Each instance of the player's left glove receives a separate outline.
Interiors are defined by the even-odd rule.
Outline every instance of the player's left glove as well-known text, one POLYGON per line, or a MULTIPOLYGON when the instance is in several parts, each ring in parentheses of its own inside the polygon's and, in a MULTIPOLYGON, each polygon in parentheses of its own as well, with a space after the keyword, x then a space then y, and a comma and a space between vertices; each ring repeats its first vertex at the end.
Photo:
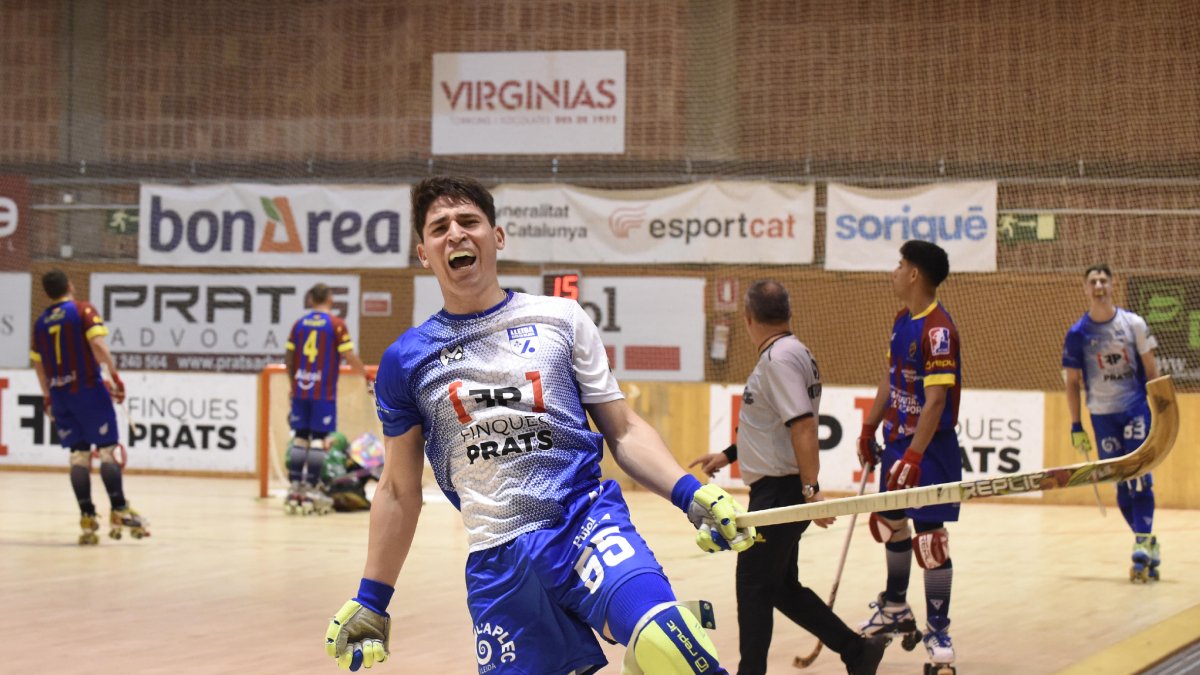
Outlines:
POLYGON ((710 553, 730 549, 741 552, 753 545, 756 533, 755 527, 739 528, 736 523, 737 514, 746 512, 726 491, 714 484, 703 485, 694 477, 689 474, 682 477, 676 484, 672 492, 672 501, 684 511, 697 530, 695 542, 703 550, 710 553))
POLYGON ((376 381, 374 377, 367 373, 365 376, 367 391, 371 399, 375 399, 376 393, 375 389, 376 387, 376 381))
POLYGON ((893 464, 889 472, 887 486, 889 490, 905 489, 918 486, 920 482, 920 464, 924 454, 908 449, 900 459, 893 464))
POLYGON ((326 653, 337 661, 339 667, 355 671, 362 667, 368 668, 387 659, 389 651, 390 618, 385 610, 394 589, 383 583, 364 578, 357 597, 345 603, 331 620, 326 633, 326 653))
POLYGON ((125 399, 125 388, 118 374, 114 370, 110 373, 112 381, 111 383, 104 381, 114 402, 118 404, 122 403, 125 399))
POLYGON ((1072 424, 1071 429, 1071 441, 1074 448, 1086 456, 1090 455, 1092 449, 1089 437, 1083 428, 1081 423, 1077 422, 1072 424))

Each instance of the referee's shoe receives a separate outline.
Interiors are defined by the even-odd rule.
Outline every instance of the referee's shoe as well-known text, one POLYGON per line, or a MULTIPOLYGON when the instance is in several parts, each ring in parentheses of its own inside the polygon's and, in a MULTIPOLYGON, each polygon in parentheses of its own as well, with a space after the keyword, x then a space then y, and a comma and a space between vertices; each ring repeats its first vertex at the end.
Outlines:
POLYGON ((892 635, 884 633, 865 638, 857 658, 851 663, 847 664, 847 672, 851 675, 874 675, 882 659, 885 650, 892 640, 892 635))

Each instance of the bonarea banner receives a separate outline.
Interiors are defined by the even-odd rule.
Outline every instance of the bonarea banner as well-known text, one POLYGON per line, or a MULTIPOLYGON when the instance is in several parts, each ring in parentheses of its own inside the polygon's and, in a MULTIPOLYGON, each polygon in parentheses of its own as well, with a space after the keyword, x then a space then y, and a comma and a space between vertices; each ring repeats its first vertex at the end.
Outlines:
POLYGON ((3 291, 0 295, 0 367, 28 367, 30 363, 29 353, 31 332, 30 311, 32 300, 32 279, 30 273, 0 273, 0 287, 3 291))
POLYGON ((119 369, 221 372, 258 372, 267 364, 281 361, 292 325, 305 313, 305 295, 317 282, 327 284, 333 292, 334 313, 345 320, 353 339, 359 340, 359 277, 350 275, 200 274, 155 274, 93 273, 90 280, 90 300, 105 321, 109 331, 108 342, 119 369))
MULTIPOLYGON (((254 474, 256 466, 255 440, 257 429, 257 379, 254 375, 192 374, 126 371, 121 374, 128 394, 125 404, 116 408, 121 443, 126 449, 127 469, 191 472, 218 472, 254 474)), ((56 429, 43 408, 41 392, 33 369, 0 370, 0 466, 33 466, 66 468, 68 455, 61 446, 56 429)))
POLYGON ((222 184, 187 187, 142 183, 140 191, 139 264, 198 267, 345 268, 392 268, 408 266, 410 242, 410 185, 366 186, 222 184))
POLYGON ((498 225, 504 229, 509 244, 500 254, 502 259, 536 263, 617 264, 677 263, 810 264, 814 259, 815 190, 814 186, 760 182, 707 182, 699 184, 652 190, 594 190, 562 185, 499 185, 494 192, 498 225))
POLYGON ((432 93, 432 153, 437 154, 557 154, 573 153, 622 154, 625 148, 626 87, 626 52, 616 51, 568 51, 444 53, 433 54, 432 93))
POLYGON ((996 182, 967 182, 963 183, 943 183, 906 189, 870 189, 830 183, 828 187, 826 219, 826 269, 844 271, 890 271, 898 265, 900 247, 906 240, 917 239, 932 242, 945 249, 949 258, 951 272, 996 272, 997 186, 996 182))
MULTIPOLYGON (((657 277, 583 277, 579 284, 579 303, 599 329, 613 371, 618 380, 677 381, 695 382, 704 380, 704 347, 705 325, 704 300, 705 283, 704 279, 657 277)), ((423 275, 414 278, 413 326, 418 325, 443 308, 442 296, 435 276, 423 275)), ((499 280, 503 288, 541 295, 542 279, 534 276, 500 275, 499 280)))
MULTIPOLYGON (((967 390, 962 391, 957 429, 963 464, 963 481, 1037 471, 1044 468, 1044 393, 1031 391, 967 390)), ((857 437, 865 416, 873 404, 876 390, 869 388, 827 386, 823 388, 819 419, 820 474, 819 481, 824 491, 857 493, 861 472, 856 449, 857 437)), ((710 417, 709 452, 719 452, 735 441, 735 432, 744 390, 741 385, 713 385, 710 390, 710 417)), ((718 472, 715 481, 724 486, 743 487, 736 463, 718 472)), ((869 476, 866 492, 878 492, 879 475, 869 476)))

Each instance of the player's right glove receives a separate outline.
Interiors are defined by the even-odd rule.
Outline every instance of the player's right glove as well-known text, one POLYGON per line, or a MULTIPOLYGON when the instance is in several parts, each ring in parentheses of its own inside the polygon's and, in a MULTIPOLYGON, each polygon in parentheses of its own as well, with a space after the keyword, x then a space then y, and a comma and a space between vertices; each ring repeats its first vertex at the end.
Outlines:
POLYGON ((346 602, 331 620, 326 633, 326 653, 336 660, 339 667, 355 671, 362 667, 368 668, 387 659, 389 654, 390 618, 385 610, 394 591, 392 587, 377 581, 364 578, 361 583, 358 596, 346 602))
POLYGON ((1077 422, 1072 424, 1071 429, 1071 441, 1074 448, 1086 456, 1089 455, 1092 449, 1089 437, 1083 428, 1081 423, 1077 422))
POLYGON ((879 447, 875 440, 875 436, 877 425, 873 425, 864 423, 857 441, 857 452, 860 465, 867 469, 871 469, 878 463, 879 457, 879 447))
POLYGON ((714 484, 703 485, 693 476, 687 474, 678 481, 672 492, 672 501, 684 511, 697 530, 696 543, 703 550, 710 553, 725 550, 744 551, 754 544, 756 532, 754 527, 739 528, 736 523, 737 514, 746 512, 726 491, 714 484))
POLYGON ((112 370, 111 375, 112 382, 104 381, 114 402, 118 404, 122 403, 125 399, 125 388, 118 374, 112 370))

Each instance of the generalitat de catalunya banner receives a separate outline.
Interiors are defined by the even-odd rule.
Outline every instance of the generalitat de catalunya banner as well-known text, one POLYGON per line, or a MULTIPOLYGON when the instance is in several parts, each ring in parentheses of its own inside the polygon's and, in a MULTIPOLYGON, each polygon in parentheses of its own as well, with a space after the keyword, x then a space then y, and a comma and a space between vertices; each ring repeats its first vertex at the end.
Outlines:
MULTIPOLYGON (((179 471, 212 471, 253 474, 256 466, 255 440, 257 428, 257 378, 253 375, 171 373, 127 371, 121 373, 127 392, 126 404, 116 408, 120 442, 127 448, 127 468, 179 471)), ((40 389, 33 369, 0 370, 0 466, 37 466, 66 467, 68 458, 50 418, 44 413, 40 389)))
MULTIPOLYGON (((610 366, 618 379, 658 381, 702 381, 704 377, 704 348, 705 326, 704 302, 705 280, 690 278, 648 277, 583 277, 579 285, 579 303, 597 326, 609 357, 610 366)), ((443 300, 436 278, 430 275, 414 277, 413 325, 419 325, 443 308, 443 300)), ((542 279, 534 276, 500 275, 501 287, 541 295, 542 279)))
POLYGON ((654 190, 594 190, 562 185, 501 185, 494 191, 498 226, 504 229, 509 245, 500 255, 503 259, 538 263, 617 264, 681 263, 808 264, 813 262, 815 195, 814 186, 760 182, 707 182, 654 190))
POLYGON ((461 53, 433 54, 431 136, 433 154, 554 154, 577 153, 615 154, 624 153, 626 105, 626 52, 614 51, 560 51, 461 53))
POLYGON ((368 186, 221 184, 188 187, 142 183, 140 191, 139 264, 198 267, 347 268, 391 268, 408 266, 410 238, 410 185, 368 186))
POLYGON ((211 372, 258 372, 267 364, 281 360, 292 325, 305 313, 304 295, 318 282, 328 285, 333 293, 333 313, 345 320, 352 339, 359 340, 359 277, 350 275, 93 273, 90 280, 90 299, 106 322, 109 331, 108 342, 119 369, 150 370, 187 370, 211 372))
POLYGON ((951 272, 996 272, 997 184, 993 181, 983 182, 943 183, 906 189, 882 190, 829 184, 826 217, 826 269, 845 271, 891 271, 899 263, 899 247, 907 240, 918 239, 935 243, 945 249, 949 258, 951 272))
MULTIPOLYGON (((963 481, 1041 470, 1044 466, 1044 393, 1031 391, 966 390, 961 395, 957 431, 963 459, 963 481)), ((861 472, 856 453, 857 437, 865 415, 874 403, 875 391, 869 387, 824 387, 819 413, 820 481, 823 490, 856 493, 861 472)), ((713 385, 710 390, 710 429, 709 452, 719 452, 733 442, 745 385, 713 385)), ((739 487, 743 485, 735 464, 719 471, 715 478, 720 485, 739 487)), ((878 492, 879 475, 870 476, 866 492, 878 492)))

